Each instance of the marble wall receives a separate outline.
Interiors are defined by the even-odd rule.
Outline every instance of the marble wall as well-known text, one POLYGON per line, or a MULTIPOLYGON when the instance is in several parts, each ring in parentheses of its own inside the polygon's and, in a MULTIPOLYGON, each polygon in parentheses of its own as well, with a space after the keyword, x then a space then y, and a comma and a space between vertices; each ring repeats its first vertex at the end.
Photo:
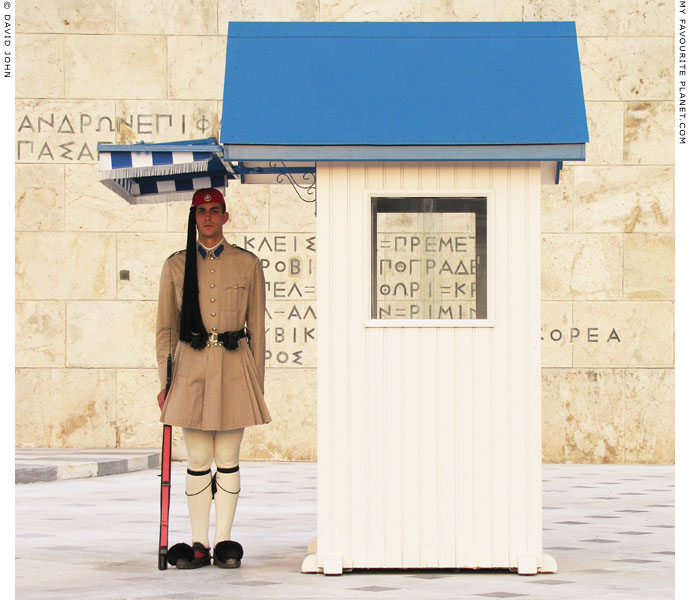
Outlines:
MULTIPOLYGON (((550 462, 674 462, 673 382, 674 290, 673 103, 673 4, 657 0, 489 0, 97 0, 25 0, 17 5, 16 154, 16 441, 19 446, 86 447, 159 446, 161 434, 155 397, 158 386, 152 342, 158 280, 163 259, 184 244, 187 207, 176 203, 131 207, 97 182, 96 145, 100 142, 166 141, 216 136, 220 124, 227 21, 232 20, 375 21, 576 20, 590 135, 586 162, 565 164, 560 185, 542 188, 542 250, 543 458, 550 462)), ((248 430, 242 456, 253 459, 312 460, 316 457, 316 355, 315 222, 313 205, 300 202, 287 186, 230 186, 228 195, 231 217, 225 231, 230 239, 257 252, 264 261, 268 286, 268 351, 266 391, 274 422, 248 430)), ((174 456, 183 457, 184 447, 176 436, 174 456)))

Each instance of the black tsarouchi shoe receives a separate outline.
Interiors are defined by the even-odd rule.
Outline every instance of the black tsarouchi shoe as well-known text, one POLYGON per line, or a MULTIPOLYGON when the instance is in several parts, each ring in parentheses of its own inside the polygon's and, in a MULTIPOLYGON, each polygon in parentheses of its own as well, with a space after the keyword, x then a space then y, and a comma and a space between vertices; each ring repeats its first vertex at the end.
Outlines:
POLYGON ((213 559, 214 565, 223 568, 239 568, 243 554, 243 548, 238 542, 232 541, 221 541, 214 547, 213 559))
POLYGON ((211 564, 210 549, 205 547, 200 542, 194 542, 191 547, 185 543, 180 543, 176 544, 169 549, 167 555, 167 559, 169 564, 174 566, 179 569, 194 569, 203 567, 211 564))

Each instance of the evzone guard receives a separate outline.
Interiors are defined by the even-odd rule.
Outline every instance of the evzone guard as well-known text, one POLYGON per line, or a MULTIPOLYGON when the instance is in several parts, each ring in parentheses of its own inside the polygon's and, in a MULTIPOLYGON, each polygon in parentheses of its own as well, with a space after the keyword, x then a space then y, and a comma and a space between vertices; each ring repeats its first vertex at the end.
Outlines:
POLYGON ((181 569, 191 569, 213 564, 222 568, 239 568, 243 552, 242 546, 230 537, 240 489, 239 456, 244 427, 270 422, 271 418, 263 398, 265 362, 265 284, 261 263, 254 254, 227 242, 223 235, 223 226, 229 219, 223 194, 215 188, 196 190, 190 209, 186 250, 176 252, 167 259, 162 269, 157 318, 156 347, 161 389, 166 381, 166 365, 172 341, 174 356, 169 390, 162 389, 157 398, 161 409, 161 423, 182 428, 187 454, 186 493, 192 528, 192 545, 177 543, 167 551, 167 563, 181 569), (215 505, 216 524, 212 557, 209 541, 209 516, 212 501, 215 505))

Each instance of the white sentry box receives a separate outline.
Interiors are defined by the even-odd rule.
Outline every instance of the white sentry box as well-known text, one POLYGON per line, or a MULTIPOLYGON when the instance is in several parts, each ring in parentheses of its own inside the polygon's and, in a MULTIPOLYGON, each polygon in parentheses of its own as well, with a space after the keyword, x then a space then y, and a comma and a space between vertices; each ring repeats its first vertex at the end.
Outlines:
POLYGON ((540 330, 540 192, 542 183, 555 183, 556 164, 535 162, 413 162, 371 163, 317 163, 318 209, 318 515, 317 536, 303 565, 303 571, 336 574, 352 568, 512 568, 521 573, 554 572, 557 564, 542 549, 540 330), (372 305, 375 238, 372 234, 372 200, 378 198, 469 198, 486 199, 485 313, 474 319, 376 319, 372 305))

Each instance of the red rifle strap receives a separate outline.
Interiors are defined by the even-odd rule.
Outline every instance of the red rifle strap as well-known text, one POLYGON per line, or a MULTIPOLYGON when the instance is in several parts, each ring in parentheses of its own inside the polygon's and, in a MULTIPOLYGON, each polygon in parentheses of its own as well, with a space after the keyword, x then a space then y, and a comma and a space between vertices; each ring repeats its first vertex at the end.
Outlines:
POLYGON ((172 429, 171 425, 163 425, 163 434, 161 458, 161 484, 160 507, 160 525, 159 548, 159 559, 158 566, 159 570, 167 569, 168 532, 169 526, 170 488, 172 429))
MULTIPOLYGON (((172 427, 164 423, 163 429, 161 459, 161 485, 160 508, 160 522, 159 545, 158 570, 167 570, 167 564, 168 538, 169 524, 170 494, 171 470, 172 427)), ((171 386, 172 378, 172 338, 170 330, 169 332, 169 343, 170 347, 166 367, 166 379, 165 392, 164 396, 166 399, 171 386)))

